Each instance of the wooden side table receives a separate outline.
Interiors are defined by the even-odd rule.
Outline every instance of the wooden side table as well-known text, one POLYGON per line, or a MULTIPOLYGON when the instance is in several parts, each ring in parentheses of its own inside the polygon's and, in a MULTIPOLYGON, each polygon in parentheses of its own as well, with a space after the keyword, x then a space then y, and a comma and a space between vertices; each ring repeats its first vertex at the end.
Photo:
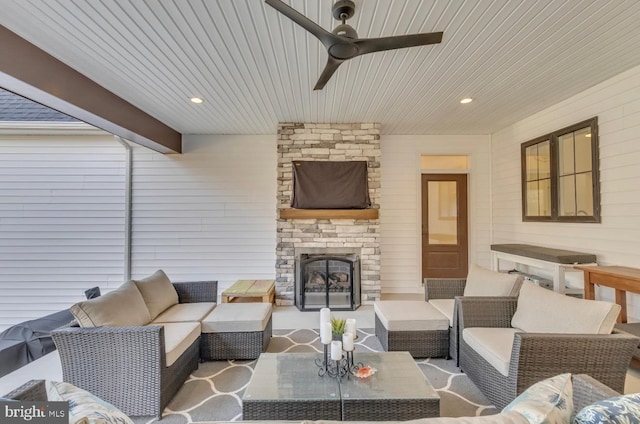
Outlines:
POLYGON ((584 298, 593 300, 595 297, 595 284, 604 286, 614 288, 615 292, 615 302, 621 306, 621 311, 617 320, 618 323, 627 323, 627 317, 626 293, 629 292, 640 294, 640 269, 620 266, 574 266, 574 268, 584 271, 584 298))
POLYGON ((275 280, 238 280, 231 286, 222 292, 221 297, 221 303, 229 303, 237 301, 241 298, 260 298, 261 302, 273 303, 275 296, 275 280))

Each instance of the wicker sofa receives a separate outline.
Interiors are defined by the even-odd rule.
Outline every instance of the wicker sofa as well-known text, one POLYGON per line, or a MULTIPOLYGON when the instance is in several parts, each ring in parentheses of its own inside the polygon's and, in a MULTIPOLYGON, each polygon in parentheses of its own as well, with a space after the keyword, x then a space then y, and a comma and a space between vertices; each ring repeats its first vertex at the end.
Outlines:
POLYGON ((459 312, 460 348, 460 367, 496 407, 502 408, 533 383, 560 373, 587 373, 617 391, 622 392, 629 364, 638 344, 638 338, 628 335, 611 333, 620 307, 610 303, 571 298, 524 281, 519 298, 499 297, 457 297, 456 301, 459 312))
MULTIPOLYGON (((589 405, 599 401, 613 397, 619 394, 588 375, 572 375, 572 382, 574 413, 589 405)), ((514 411, 509 411, 494 415, 471 417, 450 418, 446 417, 436 418, 427 418, 410 421, 413 424, 526 424, 530 422, 522 415, 518 412, 514 411)), ((47 394, 44 380, 32 380, 8 394, 4 397, 17 400, 32 401, 47 401, 47 394)), ((304 421, 309 424, 340 423, 335 421, 304 421)), ((271 423, 277 423, 275 420, 271 423)))
POLYGON ((160 417, 163 410, 190 374, 198 366, 200 343, 201 320, 213 310, 217 297, 217 281, 171 283, 161 270, 146 279, 126 282, 121 287, 98 298, 76 304, 70 308, 76 319, 71 325, 52 331, 52 337, 59 351, 64 381, 84 389, 109 402, 130 416, 153 416, 160 417))

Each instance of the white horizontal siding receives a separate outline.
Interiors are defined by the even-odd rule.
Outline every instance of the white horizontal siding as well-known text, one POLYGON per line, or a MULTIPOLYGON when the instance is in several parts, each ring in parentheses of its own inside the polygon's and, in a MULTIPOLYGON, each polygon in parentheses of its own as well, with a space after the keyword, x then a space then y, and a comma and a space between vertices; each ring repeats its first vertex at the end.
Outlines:
POLYGON ((434 136, 409 136, 387 135, 381 137, 381 199, 380 203, 381 261, 381 279, 382 291, 386 293, 418 292, 422 290, 421 266, 421 225, 420 204, 421 194, 420 181, 421 177, 420 162, 420 155, 441 155, 446 154, 470 156, 470 170, 468 182, 469 212, 469 262, 490 266, 489 244, 490 236, 490 209, 489 204, 490 170, 489 163, 490 149, 489 136, 454 136, 450 135, 434 136))
MULTIPOLYGON (((492 162, 494 171, 492 180, 493 226, 493 243, 526 243, 573 250, 596 254, 600 264, 640 267, 640 138, 640 67, 636 67, 498 132, 492 135, 492 162), (598 115, 599 130, 602 224, 524 223, 521 217, 520 143, 598 115)), ((640 320, 640 296, 629 295, 629 315, 640 320)), ((614 297, 611 289, 601 287, 597 292, 598 297, 613 301, 614 297)))
POLYGON ((11 325, 64 309, 84 298, 83 290, 96 285, 107 291, 123 281, 125 150, 111 135, 0 135, 0 331, 11 325))
POLYGON ((134 146, 132 274, 134 278, 149 275, 157 269, 163 269, 172 280, 218 280, 220 291, 239 279, 275 279, 276 207, 276 141, 274 135, 258 136, 194 136, 184 136, 182 155, 164 155, 134 146))

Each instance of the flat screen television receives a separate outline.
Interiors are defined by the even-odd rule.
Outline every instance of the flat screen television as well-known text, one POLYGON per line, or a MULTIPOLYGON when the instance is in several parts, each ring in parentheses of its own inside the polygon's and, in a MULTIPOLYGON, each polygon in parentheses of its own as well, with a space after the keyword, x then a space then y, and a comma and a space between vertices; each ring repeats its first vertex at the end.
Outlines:
POLYGON ((370 202, 368 186, 368 170, 366 161, 292 161, 293 173, 293 185, 291 207, 301 209, 364 209, 370 206, 370 202))

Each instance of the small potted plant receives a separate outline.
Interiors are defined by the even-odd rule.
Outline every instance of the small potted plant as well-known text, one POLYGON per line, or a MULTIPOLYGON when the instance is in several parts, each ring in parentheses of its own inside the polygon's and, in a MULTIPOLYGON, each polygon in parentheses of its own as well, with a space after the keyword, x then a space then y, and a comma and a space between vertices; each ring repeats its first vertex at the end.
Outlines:
POLYGON ((345 330, 346 323, 346 319, 331 317, 331 325, 332 329, 333 339, 341 341, 342 340, 342 336, 345 330))

